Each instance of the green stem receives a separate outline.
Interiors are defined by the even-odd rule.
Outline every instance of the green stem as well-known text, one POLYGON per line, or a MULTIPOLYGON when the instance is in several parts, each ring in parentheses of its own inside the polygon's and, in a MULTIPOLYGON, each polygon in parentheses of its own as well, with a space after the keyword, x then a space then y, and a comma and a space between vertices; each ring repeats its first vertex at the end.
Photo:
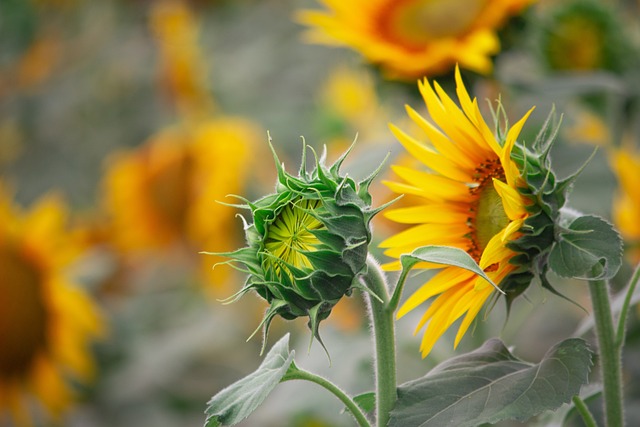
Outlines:
POLYGON ((609 295, 608 282, 601 280, 588 281, 594 314, 596 335, 599 349, 600 367, 603 385, 605 424, 610 427, 623 427, 623 406, 621 372, 621 350, 616 344, 616 339, 609 295))
POLYGON ((376 419, 378 427, 387 426, 391 411, 395 405, 397 398, 396 367, 394 310, 389 309, 389 293, 385 276, 377 263, 370 254, 367 261, 367 273, 362 279, 366 287, 380 298, 380 300, 368 294, 368 301, 371 315, 372 331, 374 336, 376 357, 375 361, 376 377, 376 419))
POLYGON ((585 403, 580 397, 576 395, 572 399, 576 409, 580 414, 586 427, 597 427, 597 424, 593 416, 589 410, 585 403))
POLYGON ((336 396, 347 408, 357 421, 360 427, 371 427, 371 425, 359 406, 340 388, 328 380, 322 377, 296 367, 293 369, 290 368, 289 372, 283 377, 282 381, 293 380, 306 380, 317 384, 324 388, 336 396))
POLYGON ((618 321, 617 333, 616 338, 616 343, 617 347, 621 349, 624 344, 625 336, 625 329, 628 310, 636 287, 640 279, 640 265, 639 263, 629 283, 628 288, 618 321))

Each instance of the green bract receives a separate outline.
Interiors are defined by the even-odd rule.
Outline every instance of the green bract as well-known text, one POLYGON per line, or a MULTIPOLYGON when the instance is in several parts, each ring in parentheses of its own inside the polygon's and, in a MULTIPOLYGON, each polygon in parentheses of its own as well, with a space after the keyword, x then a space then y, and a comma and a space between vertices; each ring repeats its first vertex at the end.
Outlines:
POLYGON ((565 205, 570 187, 576 175, 559 182, 551 168, 549 153, 556 136, 558 127, 550 131, 551 126, 552 112, 530 148, 525 147, 523 143, 516 143, 512 152, 511 158, 516 163, 527 186, 519 188, 519 192, 534 202, 526 208, 530 214, 521 228, 522 236, 507 245, 518 254, 512 258, 511 263, 522 266, 507 278, 503 287, 509 307, 513 300, 524 292, 536 274, 544 287, 556 293, 546 279, 548 254, 555 240, 555 223, 560 220, 560 210, 565 205))
POLYGON ((297 177, 287 173, 270 143, 278 173, 276 192, 252 202, 241 198, 246 203, 240 207, 251 211, 253 223, 244 225, 248 246, 231 253, 219 254, 230 258, 227 262, 248 274, 244 287, 231 299, 237 299, 252 289, 271 304, 262 322, 265 338, 272 319, 277 315, 287 319, 308 316, 311 332, 319 341, 318 324, 328 317, 335 304, 345 295, 350 295, 352 289, 362 287, 358 279, 367 269, 368 246, 371 240, 370 220, 385 207, 371 209, 371 197, 368 190, 379 169, 359 183, 347 176, 341 176, 339 170, 350 149, 345 152, 330 168, 324 165, 324 154, 319 160, 314 151, 315 167, 310 173, 306 169, 306 144, 303 144, 302 164, 297 177))
MULTIPOLYGON (((518 254, 509 261, 521 267, 505 279, 502 288, 505 292, 508 308, 514 299, 524 292, 535 275, 543 286, 555 294, 561 296, 551 285, 546 278, 547 270, 552 269, 558 276, 588 278, 592 268, 598 269, 600 275, 612 276, 618 268, 621 255, 621 245, 619 235, 602 219, 591 221, 589 226, 573 224, 578 218, 580 223, 592 216, 580 216, 565 207, 570 189, 580 171, 561 180, 557 179, 551 167, 549 153, 557 133, 558 125, 552 129, 550 122, 555 113, 552 112, 529 149, 519 142, 514 147, 511 157, 520 170, 525 186, 517 190, 533 202, 526 208, 530 214, 519 231, 523 234, 517 239, 508 243, 508 247, 518 254), (593 250, 592 240, 596 237, 615 249, 604 255, 593 250), (565 258, 559 263, 557 257, 565 258), (565 247, 571 247, 571 251, 567 251, 565 247)), ((594 274, 591 278, 598 278, 594 274)))

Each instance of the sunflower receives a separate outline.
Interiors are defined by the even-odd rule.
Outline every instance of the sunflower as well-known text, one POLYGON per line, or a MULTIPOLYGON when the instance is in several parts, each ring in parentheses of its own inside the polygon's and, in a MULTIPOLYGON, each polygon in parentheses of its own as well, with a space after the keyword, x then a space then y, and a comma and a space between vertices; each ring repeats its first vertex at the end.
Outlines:
MULTIPOLYGON (((385 254, 395 258, 424 245, 446 245, 466 250, 497 285, 519 268, 510 261, 517 253, 507 246, 520 235, 520 230, 529 215, 527 207, 533 203, 518 190, 526 185, 517 166, 511 159, 512 149, 530 111, 502 136, 494 134, 481 117, 476 98, 470 99, 456 67, 457 94, 462 108, 458 107, 436 82, 433 87, 425 80, 419 83, 419 88, 432 118, 439 129, 421 116, 412 107, 407 107, 408 114, 423 130, 429 142, 424 142, 409 135, 391 124, 391 130, 409 153, 427 167, 429 171, 397 166, 392 169, 402 181, 385 183, 393 192, 411 195, 417 202, 413 205, 390 210, 384 215, 397 223, 411 224, 411 227, 383 241, 380 246, 386 249, 385 254)), ((456 267, 448 267, 439 272, 406 300, 398 312, 398 318, 403 316, 431 298, 435 297, 417 326, 416 333, 427 323, 421 346, 423 357, 428 354, 439 337, 458 319, 463 316, 455 341, 457 345, 484 304, 494 291, 493 287, 470 272, 456 267)), ((400 269, 400 260, 385 265, 387 269, 400 269)), ((422 267, 429 269, 443 266, 422 263, 422 267)))
POLYGON ((215 254, 229 258, 220 264, 228 264, 248 274, 243 288, 229 299, 233 301, 253 290, 270 304, 262 322, 264 336, 267 336, 271 321, 276 315, 290 320, 300 317, 309 317, 308 326, 319 341, 319 324, 329 316, 334 306, 345 296, 349 296, 354 288, 362 288, 357 278, 367 272, 367 257, 371 234, 370 222, 384 207, 372 208, 369 187, 378 170, 359 183, 341 173, 340 167, 353 147, 349 148, 332 166, 325 166, 325 155, 318 157, 314 154, 316 166, 311 172, 306 169, 306 143, 303 148, 303 156, 298 176, 287 173, 272 146, 278 179, 275 192, 252 202, 238 196, 244 204, 238 206, 251 212, 252 222, 244 221, 247 246, 232 252, 215 254))
POLYGON ((519 13, 532 0, 499 0, 491 2, 480 0, 473 1, 457 0, 357 0, 346 2, 335 0, 320 0, 329 11, 305 10, 298 15, 299 22, 312 27, 306 34, 308 41, 332 45, 348 46, 358 51, 369 61, 382 67, 389 77, 410 80, 421 76, 447 72, 457 63, 462 67, 482 73, 489 73, 493 67, 489 57, 499 51, 501 45, 495 31, 511 16, 519 13))
POLYGON ((89 348, 90 341, 102 333, 103 323, 94 302, 65 275, 65 269, 80 253, 81 249, 64 228, 65 210, 61 202, 53 197, 43 199, 28 213, 22 214, 14 208, 6 191, 0 186, 0 330, 0 421, 5 411, 17 426, 32 425, 33 419, 29 412, 35 400, 48 415, 58 418, 73 402, 75 395, 71 381, 85 383, 94 376, 94 364, 89 348))
POLYGON ((575 0, 560 3, 541 25, 541 35, 539 43, 543 59, 550 69, 562 71, 590 71, 607 70, 615 72, 620 72, 628 66, 630 54, 628 42, 629 37, 624 34, 624 24, 609 4, 595 0, 575 0))
MULTIPOLYGON (((231 208, 215 202, 225 199, 226 195, 241 192, 251 167, 248 157, 250 148, 258 137, 256 125, 242 118, 221 117, 193 125, 176 126, 161 131, 137 149, 117 155, 109 163, 104 180, 105 207, 111 219, 113 230, 113 240, 116 248, 128 254, 152 252, 158 253, 173 247, 188 247, 193 254, 204 249, 223 250, 235 246, 233 228, 235 211, 231 208)), ((221 270, 215 272, 213 278, 219 278, 221 270)), ((211 272, 208 263, 205 271, 211 272)))
POLYGON ((619 149, 612 156, 612 167, 618 178, 619 184, 619 191, 613 206, 613 214, 614 220, 622 235, 627 242, 627 246, 630 258, 635 263, 640 262, 640 224, 638 220, 640 217, 640 180, 638 177, 638 170, 640 170, 640 154, 631 151, 626 149, 619 149))

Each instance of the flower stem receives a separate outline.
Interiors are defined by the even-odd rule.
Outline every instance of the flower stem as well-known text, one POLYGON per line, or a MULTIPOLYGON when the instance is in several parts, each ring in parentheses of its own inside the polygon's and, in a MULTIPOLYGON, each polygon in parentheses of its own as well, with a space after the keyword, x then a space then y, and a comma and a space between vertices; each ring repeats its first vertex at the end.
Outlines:
POLYGON ((603 385, 605 424, 610 427, 623 427, 623 406, 621 372, 621 349, 616 344, 616 333, 614 326, 607 282, 602 280, 590 280, 589 287, 594 314, 596 335, 599 349, 600 367, 603 385))
POLYGON ((593 416, 589 410, 585 403, 580 397, 576 395, 572 399, 576 409, 580 414, 586 427, 597 427, 597 424, 593 416))
POLYGON ((372 328, 375 342, 376 398, 376 419, 378 427, 387 426, 390 417, 390 413, 394 406, 397 398, 396 367, 394 311, 389 306, 389 293, 385 276, 377 263, 370 254, 367 261, 367 273, 362 279, 365 285, 370 291, 378 296, 380 300, 368 294, 368 303, 370 308, 372 328))
POLYGON ((620 349, 623 347, 625 338, 625 329, 628 310, 634 293, 638 283, 640 280, 640 265, 639 263, 635 270, 629 283, 628 288, 626 292, 625 299, 622 307, 618 321, 616 344, 620 349))
POLYGON ((336 396, 347 408, 357 421, 360 427, 371 427, 371 425, 359 406, 340 388, 328 380, 322 377, 307 371, 295 367, 287 372, 282 381, 293 380, 306 380, 317 384, 324 388, 336 396))

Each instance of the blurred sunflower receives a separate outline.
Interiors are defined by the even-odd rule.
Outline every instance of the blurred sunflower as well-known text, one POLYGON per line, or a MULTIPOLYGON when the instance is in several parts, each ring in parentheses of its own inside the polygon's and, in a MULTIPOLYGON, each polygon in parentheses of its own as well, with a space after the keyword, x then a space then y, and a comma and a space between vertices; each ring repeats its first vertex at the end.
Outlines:
MULTIPOLYGON (((114 241, 117 247, 128 253, 162 250, 177 246, 187 246, 190 253, 206 249, 224 250, 237 245, 232 232, 235 210, 215 202, 224 200, 226 195, 240 193, 248 176, 251 166, 249 153, 259 134, 254 124, 244 119, 227 117, 220 117, 192 126, 177 126, 160 132, 136 150, 116 156, 109 165, 104 180, 106 209, 110 214, 113 224, 114 241)), ((207 271, 211 270, 207 259, 207 271)), ((224 269, 217 269, 215 275, 224 269)))
POLYGON ((608 3, 595 0, 576 0, 567 2, 561 2, 546 19, 541 26, 541 35, 539 43, 543 59, 550 69, 564 71, 588 71, 607 70, 617 72, 622 71, 629 61, 630 53, 627 36, 623 32, 624 25, 608 3))
POLYGON ((467 1, 463 0, 395 0, 355 0, 347 3, 336 0, 320 0, 327 11, 307 10, 301 11, 297 17, 300 22, 311 27, 305 37, 311 42, 331 45, 348 46, 360 52, 368 61, 381 66, 390 78, 411 80, 422 76, 448 72, 457 63, 464 68, 485 74, 492 70, 492 63, 489 57, 499 51, 500 44, 496 31, 508 18, 521 12, 532 0, 467 1))
POLYGON ((73 402, 75 393, 71 381, 85 383, 94 376, 94 363, 89 349, 90 341, 103 333, 103 322, 93 301, 65 275, 65 269, 83 250, 64 229, 65 209, 58 199, 51 197, 43 199, 27 213, 18 212, 14 207, 5 189, 0 184, 0 308, 0 403, 0 421, 6 411, 16 426, 32 426, 34 416, 30 415, 33 402, 37 402, 48 415, 58 418, 73 402))
MULTIPOLYGON (((382 242, 380 246, 386 249, 385 254, 395 258, 424 245, 442 245, 453 246, 467 251, 494 282, 499 284, 519 267, 509 261, 517 254, 507 246, 520 235, 520 230, 529 215, 527 207, 533 203, 518 190, 525 185, 517 166, 511 159, 512 149, 529 113, 510 128, 504 137, 494 135, 481 116, 476 99, 471 100, 456 68, 457 93, 462 109, 455 104, 436 82, 433 87, 425 80, 418 84, 431 117, 439 129, 408 106, 408 114, 422 129, 430 143, 424 143, 391 125, 392 131, 408 152, 428 168, 431 172, 400 166, 393 167, 401 182, 385 182, 394 192, 412 195, 417 204, 387 211, 385 216, 394 221, 412 226, 382 242)), ((446 267, 408 298, 399 310, 398 317, 403 316, 431 298, 435 298, 417 326, 416 333, 428 322, 421 344, 423 358, 428 354, 439 337, 458 319, 463 316, 455 341, 457 345, 495 288, 468 271, 455 267, 446 267)), ((385 269, 400 269, 400 260, 386 264, 385 269)), ((421 267, 431 269, 443 266, 423 263, 421 267)))
POLYGON ((620 149, 612 154, 612 166, 619 182, 619 191, 613 206, 613 215, 614 221, 621 233, 627 244, 626 246, 629 256, 633 263, 640 263, 640 178, 637 173, 640 169, 640 155, 627 149, 620 149))

